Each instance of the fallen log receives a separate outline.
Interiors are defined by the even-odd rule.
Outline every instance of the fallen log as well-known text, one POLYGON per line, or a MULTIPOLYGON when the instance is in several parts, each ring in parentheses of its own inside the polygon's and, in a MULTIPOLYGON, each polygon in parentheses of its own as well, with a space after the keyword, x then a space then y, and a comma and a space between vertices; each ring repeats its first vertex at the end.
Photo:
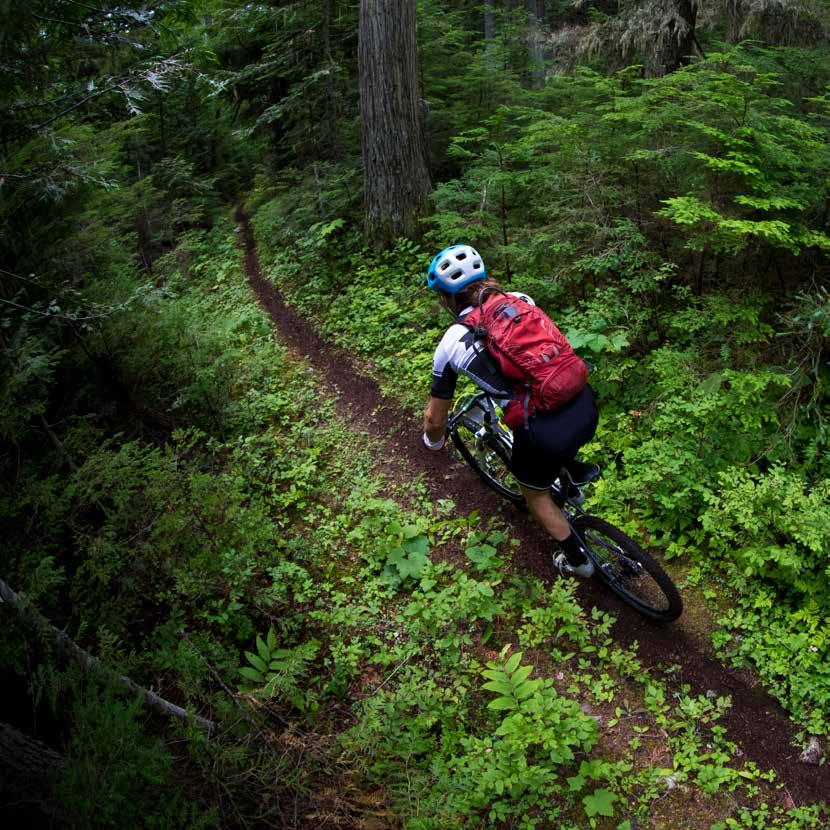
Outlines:
POLYGON ((98 659, 80 647, 65 633, 56 628, 29 603, 0 579, 0 601, 4 602, 14 609, 22 623, 34 630, 51 643, 59 655, 74 660, 87 672, 102 676, 141 698, 148 708, 160 714, 193 724, 210 734, 216 730, 216 724, 212 721, 191 713, 151 691, 140 686, 129 678, 119 674, 106 666, 98 659))

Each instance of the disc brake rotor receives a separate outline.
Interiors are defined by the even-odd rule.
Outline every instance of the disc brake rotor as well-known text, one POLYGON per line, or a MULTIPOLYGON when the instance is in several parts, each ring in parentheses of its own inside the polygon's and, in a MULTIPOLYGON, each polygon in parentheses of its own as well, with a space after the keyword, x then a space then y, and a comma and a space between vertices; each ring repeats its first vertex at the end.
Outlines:
POLYGON ((479 438, 476 442, 476 456, 480 466, 492 477, 497 477, 498 469, 493 462, 495 454, 490 448, 486 447, 479 438))
POLYGON ((601 556, 604 560, 600 566, 606 574, 611 574, 624 579, 638 579, 643 576, 644 570, 642 564, 626 555, 624 551, 589 532, 588 537, 603 550, 601 556), (608 553, 616 559, 616 562, 609 561, 608 553))

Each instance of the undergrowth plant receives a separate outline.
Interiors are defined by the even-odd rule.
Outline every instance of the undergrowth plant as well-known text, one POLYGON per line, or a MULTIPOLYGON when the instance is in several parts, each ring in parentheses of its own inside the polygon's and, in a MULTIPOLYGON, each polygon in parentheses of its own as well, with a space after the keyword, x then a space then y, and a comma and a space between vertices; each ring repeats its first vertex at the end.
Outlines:
MULTIPOLYGON (((329 232, 275 222, 290 206, 283 193, 260 189, 252 198, 257 236, 269 252, 269 275, 298 307, 318 321, 323 331, 366 363, 386 391, 416 411, 428 393, 431 353, 450 321, 421 287, 430 250, 463 238, 480 248, 492 276, 535 297, 593 366, 590 381, 601 403, 600 431, 585 451, 605 467, 591 506, 691 571, 691 579, 713 603, 714 641, 723 657, 754 667, 801 724, 820 735, 830 716, 821 668, 827 654, 823 631, 826 542, 821 518, 828 512, 827 380, 821 357, 826 346, 821 280, 795 294, 787 289, 797 277, 820 274, 827 240, 821 217, 828 161, 823 99, 798 100, 787 82, 805 67, 798 55, 747 45, 713 53, 665 77, 642 79, 632 67, 610 76, 586 68, 551 78, 536 101, 501 102, 472 127, 453 135, 447 149, 457 173, 435 189, 436 209, 423 242, 403 241, 380 257, 360 247, 348 223, 329 232), (762 645, 752 631, 769 625, 780 633, 774 644, 762 645), (300 244, 266 247, 277 232, 300 244), (730 615, 720 612, 716 599, 735 607, 730 615), (326 263, 308 274, 310 261, 326 263)), ((492 553, 479 544, 470 557, 484 575, 492 553)))

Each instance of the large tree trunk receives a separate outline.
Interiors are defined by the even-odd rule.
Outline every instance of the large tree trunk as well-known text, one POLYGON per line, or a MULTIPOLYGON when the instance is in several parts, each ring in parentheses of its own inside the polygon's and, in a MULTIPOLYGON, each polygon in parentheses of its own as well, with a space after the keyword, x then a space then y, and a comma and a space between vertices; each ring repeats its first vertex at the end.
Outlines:
MULTIPOLYGON (((488 71, 492 73, 498 71, 497 56, 494 46, 494 40, 496 33, 494 6, 496 0, 485 0, 484 11, 485 62, 488 71)), ((482 91, 482 98, 488 97, 486 91, 482 91)))
POLYGON ((667 5, 667 13, 663 31, 656 45, 653 66, 647 68, 647 74, 654 76, 663 76, 672 72, 689 62, 695 43, 695 33, 697 9, 697 0, 671 0, 667 5))
POLYGON ((416 31, 416 0, 361 0, 358 49, 367 235, 375 245, 385 246, 400 236, 414 234, 418 218, 425 212, 431 187, 427 158, 421 99, 419 94, 416 31))
POLYGON ((64 826, 65 822, 61 809, 53 795, 54 786, 65 765, 65 759, 41 742, 24 734, 8 724, 0 723, 0 803, 4 806, 14 806, 17 820, 26 820, 39 826, 64 826))
POLYGON ((743 27, 746 19, 747 13, 746 5, 743 0, 727 0, 726 6, 727 14, 727 28, 726 37, 728 42, 732 43, 736 43, 741 39, 743 27))
POLYGON ((489 42, 494 38, 495 34, 494 4, 496 0, 485 0, 484 7, 484 32, 485 40, 489 42))
POLYGON ((545 13, 545 0, 527 0, 528 24, 528 52, 530 85, 534 88, 540 88, 544 86, 545 76, 542 25, 545 13))

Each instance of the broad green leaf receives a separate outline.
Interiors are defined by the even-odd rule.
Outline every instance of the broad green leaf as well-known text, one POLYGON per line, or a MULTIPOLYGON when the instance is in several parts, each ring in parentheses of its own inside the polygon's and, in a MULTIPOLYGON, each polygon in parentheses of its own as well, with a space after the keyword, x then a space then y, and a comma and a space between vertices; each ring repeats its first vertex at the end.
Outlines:
POLYGON ((507 682, 508 678, 504 671, 500 668, 493 668, 482 671, 482 675, 487 678, 493 680, 503 680, 507 682))
POLYGON ((521 660, 522 656, 522 652, 516 652, 509 658, 504 667, 504 671, 508 674, 512 674, 518 666, 521 660))
POLYGON ((264 683, 264 678, 262 674, 254 669, 247 667, 242 667, 237 671, 244 677, 258 684, 264 683))
POLYGON ((568 783, 569 789, 574 792, 580 790, 584 786, 585 782, 585 777, 582 775, 577 775, 575 776, 569 777, 566 779, 568 783))
POLYGON ((416 578, 420 577, 423 572, 428 561, 428 556, 425 551, 424 553, 412 553, 406 558, 396 563, 400 575, 404 578, 411 577, 416 578))
POLYGON ((519 700, 523 700, 531 696, 538 688, 541 684, 540 680, 536 679, 534 680, 530 680, 523 683, 516 687, 514 694, 519 700))
POLYGON ((402 547, 410 554, 426 555, 429 549, 429 545, 427 537, 421 535, 407 540, 402 547))
POLYGON ((262 659, 266 661, 269 660, 271 655, 270 650, 266 643, 262 639, 258 634, 256 637, 256 647, 259 654, 262 659))
POLYGON ((482 688, 504 695, 513 695, 513 685, 508 682, 497 680, 496 680, 483 684, 482 688))
POLYGON ((609 791, 604 789, 596 789, 594 793, 583 797, 583 803, 587 814, 589 818, 598 815, 609 817, 613 816, 614 812, 613 804, 617 800, 617 796, 609 791))
POLYGON ((389 564, 397 566, 401 562, 405 560, 406 556, 406 552, 403 547, 399 546, 389 551, 387 557, 387 561, 389 564))
POLYGON ((495 699, 488 704, 488 709, 501 710, 516 709, 517 703, 513 697, 500 697, 495 699))
POLYGON ((251 664, 253 666, 261 672, 267 672, 267 665, 265 661, 257 655, 251 652, 246 651, 245 656, 251 664))
POLYGON ((721 387, 723 380, 723 375, 719 372, 713 372, 703 380, 699 386, 699 389, 707 395, 711 395, 717 392, 721 387))
POLYGON ((409 524, 404 527, 402 533, 404 539, 409 540, 413 539, 419 536, 420 532, 416 524, 409 524))

